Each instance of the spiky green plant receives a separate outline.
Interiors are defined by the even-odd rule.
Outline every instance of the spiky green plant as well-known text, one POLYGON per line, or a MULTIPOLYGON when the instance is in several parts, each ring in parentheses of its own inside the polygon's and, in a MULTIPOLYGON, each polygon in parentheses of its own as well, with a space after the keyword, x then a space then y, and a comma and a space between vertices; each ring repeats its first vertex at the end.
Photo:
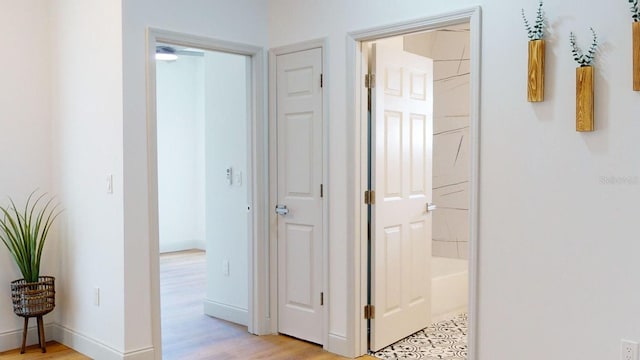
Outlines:
POLYGON ((541 40, 544 36, 544 19, 543 2, 544 1, 540 0, 538 6, 536 14, 536 18, 533 27, 529 22, 525 14, 524 9, 521 9, 521 13, 526 31, 528 36, 529 40, 541 40))
POLYGON ((576 42, 576 38, 574 33, 570 31, 570 43, 572 55, 575 61, 581 66, 588 66, 592 65, 595 58, 598 41, 596 33, 593 28, 590 28, 591 32, 592 32, 593 40, 588 50, 587 54, 583 54, 582 50, 577 46, 576 42))
POLYGON ((54 221, 60 213, 58 209, 59 204, 53 204, 54 198, 45 201, 46 193, 36 197, 37 190, 30 194, 23 209, 18 209, 13 200, 9 197, 10 205, 6 207, 0 206, 0 238, 9 251, 27 282, 38 282, 42 252, 49 232, 54 221))
POLYGON ((640 7, 638 3, 638 0, 628 0, 628 1, 630 5, 630 9, 632 14, 632 18, 634 22, 640 22, 640 7))

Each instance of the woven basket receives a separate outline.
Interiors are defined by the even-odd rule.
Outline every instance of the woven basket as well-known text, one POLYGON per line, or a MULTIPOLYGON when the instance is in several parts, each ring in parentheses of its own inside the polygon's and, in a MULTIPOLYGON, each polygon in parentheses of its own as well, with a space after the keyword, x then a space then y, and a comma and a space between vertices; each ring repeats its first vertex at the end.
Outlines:
POLYGON ((48 276, 40 276, 37 282, 29 283, 22 279, 11 282, 11 293, 14 313, 19 316, 24 317, 30 317, 41 316, 50 312, 55 308, 55 278, 48 276))

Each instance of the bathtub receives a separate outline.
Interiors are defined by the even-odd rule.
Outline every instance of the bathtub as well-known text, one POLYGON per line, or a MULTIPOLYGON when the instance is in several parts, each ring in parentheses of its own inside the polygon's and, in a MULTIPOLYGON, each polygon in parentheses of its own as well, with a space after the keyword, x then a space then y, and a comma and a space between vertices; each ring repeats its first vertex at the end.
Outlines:
POLYGON ((432 257, 432 296, 431 300, 432 314, 432 322, 436 322, 467 311, 468 299, 468 261, 466 260, 437 257, 432 257))

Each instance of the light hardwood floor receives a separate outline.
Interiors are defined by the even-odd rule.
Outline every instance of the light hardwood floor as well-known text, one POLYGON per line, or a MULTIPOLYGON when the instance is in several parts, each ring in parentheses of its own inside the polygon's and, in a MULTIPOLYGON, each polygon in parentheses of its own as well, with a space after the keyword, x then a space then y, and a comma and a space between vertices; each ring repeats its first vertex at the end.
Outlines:
MULTIPOLYGON (((163 254, 160 259, 161 275, 163 351, 163 360, 235 360, 258 359, 281 360, 337 360, 345 358, 324 351, 320 346, 281 335, 255 336, 248 333, 246 327, 206 316, 202 313, 202 302, 205 292, 205 259, 204 252, 189 252, 163 254)), ((0 354, 2 360, 50 359, 69 360, 83 360, 88 358, 62 345, 52 342, 47 345, 47 354, 41 354, 37 348, 31 347, 26 354, 21 356, 18 350, 0 354)), ((375 359, 368 355, 358 359, 375 359)))
POLYGON ((85 360, 89 358, 72 350, 67 347, 56 342, 47 342, 47 353, 42 354, 38 345, 35 345, 27 347, 25 354, 20 354, 20 350, 18 349, 7 352, 0 353, 0 359, 5 360, 43 360, 47 359, 76 360, 85 360))
MULTIPOLYGON (((205 295, 206 281, 205 277, 206 265, 204 252, 190 251, 162 255, 160 260, 162 305, 163 356, 164 360, 201 359, 221 360, 226 359, 272 359, 276 360, 295 359, 323 360, 346 359, 325 351, 319 346, 282 335, 256 336, 249 334, 246 327, 209 317, 203 314, 202 301, 205 295)), ((361 359, 374 359, 371 357, 364 357, 361 359)))

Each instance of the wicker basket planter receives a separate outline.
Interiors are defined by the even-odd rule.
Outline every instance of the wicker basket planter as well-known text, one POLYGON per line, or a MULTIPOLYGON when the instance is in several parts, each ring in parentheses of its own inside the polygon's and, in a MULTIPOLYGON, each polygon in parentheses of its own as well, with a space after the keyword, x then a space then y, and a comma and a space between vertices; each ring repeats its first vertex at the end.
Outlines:
POLYGON ((43 353, 46 352, 45 338, 43 320, 43 316, 53 310, 55 306, 55 278, 48 276, 40 276, 37 282, 30 283, 22 279, 11 282, 11 295, 14 313, 19 316, 24 318, 24 323, 21 353, 25 352, 26 341, 29 318, 33 317, 37 318, 39 345, 43 353))
POLYGON ((32 283, 27 283, 24 279, 16 280, 11 283, 11 292, 13 308, 15 314, 22 317, 34 317, 44 315, 52 311, 55 306, 55 278, 48 276, 40 276, 38 282, 32 283))

